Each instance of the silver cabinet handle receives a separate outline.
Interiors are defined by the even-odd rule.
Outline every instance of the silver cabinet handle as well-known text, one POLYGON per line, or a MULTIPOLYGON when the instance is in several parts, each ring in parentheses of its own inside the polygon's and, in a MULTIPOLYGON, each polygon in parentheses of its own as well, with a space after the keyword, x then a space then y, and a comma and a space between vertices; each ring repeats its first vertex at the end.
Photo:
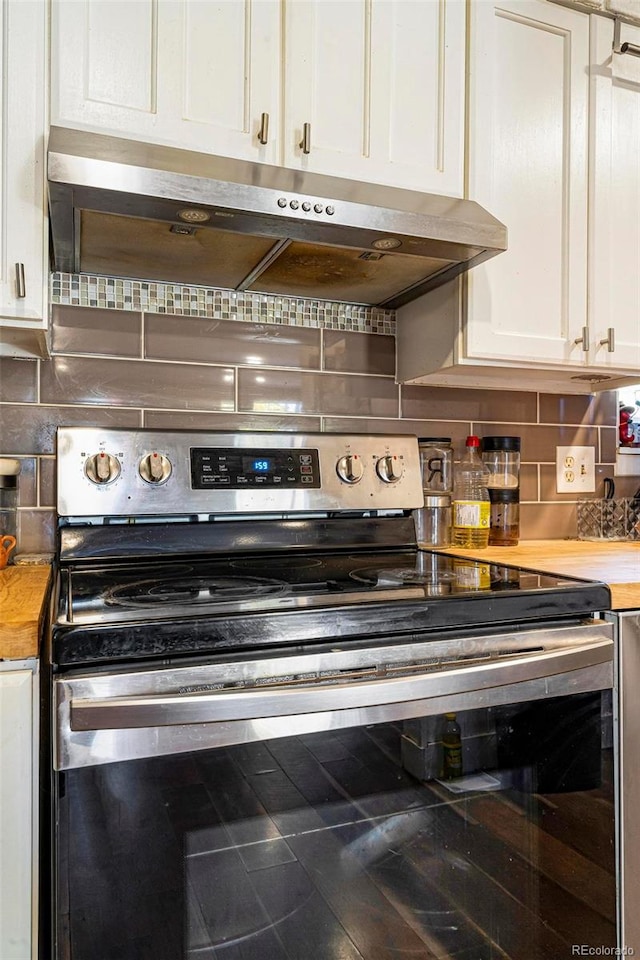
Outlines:
POLYGON ((269 128, 269 114, 264 111, 261 115, 261 120, 260 127, 258 133, 258 141, 265 146, 268 142, 269 128))
POLYGON ((408 702, 494 688, 555 675, 611 662, 613 657, 613 642, 608 636, 554 650, 479 661, 473 664, 416 675, 352 683, 324 684, 320 683, 234 691, 222 690, 210 693, 156 694, 98 699, 72 697, 70 705, 70 725, 72 731, 124 729, 206 723, 222 723, 354 709, 408 702))
POLYGON ((613 52, 619 54, 628 54, 633 56, 640 57, 640 46, 636 44, 628 42, 621 42, 620 37, 621 21, 617 19, 614 22, 614 31, 613 52))
POLYGON ((299 145, 299 146, 304 154, 309 154, 311 151, 311 123, 303 123, 303 137, 299 145))
POLYGON ((22 299, 26 297, 26 287, 24 263, 17 263, 15 265, 16 287, 16 297, 22 299))
POLYGON ((582 336, 574 340, 574 344, 582 344, 582 348, 583 352, 588 352, 590 344, 589 337, 589 330, 587 326, 582 326, 582 336))
POLYGON ((614 328, 610 327, 607 331, 607 338, 599 341, 599 345, 607 345, 607 351, 611 353, 615 352, 615 337, 614 328))

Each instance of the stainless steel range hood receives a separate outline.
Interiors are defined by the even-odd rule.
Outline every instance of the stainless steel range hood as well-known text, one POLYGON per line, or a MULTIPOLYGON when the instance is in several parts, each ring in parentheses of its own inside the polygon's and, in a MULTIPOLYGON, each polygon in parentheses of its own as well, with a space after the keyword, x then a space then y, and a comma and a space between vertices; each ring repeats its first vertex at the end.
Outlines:
POLYGON ((48 171, 54 268, 63 271, 139 278, 396 307, 408 302, 506 249, 507 228, 474 202, 209 155, 52 126, 50 133, 48 171))

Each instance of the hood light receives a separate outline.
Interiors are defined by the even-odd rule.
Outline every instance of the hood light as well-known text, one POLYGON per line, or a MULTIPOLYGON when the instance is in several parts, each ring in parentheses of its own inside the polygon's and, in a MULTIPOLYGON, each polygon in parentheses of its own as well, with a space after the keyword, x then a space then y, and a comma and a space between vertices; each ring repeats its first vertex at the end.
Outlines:
POLYGON ((374 248, 382 250, 389 250, 399 248, 403 242, 396 238, 382 238, 374 241, 371 244, 374 248))
POLYGON ((210 220, 210 214, 203 210, 188 208, 178 212, 177 216, 182 220, 191 223, 203 223, 210 220))

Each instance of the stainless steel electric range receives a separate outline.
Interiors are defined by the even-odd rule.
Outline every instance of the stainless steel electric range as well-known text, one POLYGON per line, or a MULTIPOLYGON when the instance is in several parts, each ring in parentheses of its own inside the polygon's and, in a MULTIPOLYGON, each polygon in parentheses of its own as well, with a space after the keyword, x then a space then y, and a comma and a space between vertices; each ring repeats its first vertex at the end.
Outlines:
POLYGON ((74 960, 153 958, 389 958, 401 950, 419 958, 558 958, 575 943, 615 946, 617 925, 611 698, 613 675, 613 629, 599 615, 611 606, 605 585, 417 550, 411 511, 423 505, 417 441, 411 436, 174 432, 63 428, 58 431, 58 569, 46 659, 50 668, 54 799, 54 956, 74 960), (443 763, 444 715, 453 713, 459 729, 463 773, 451 780, 443 763), (583 879, 592 866, 598 883, 583 879))

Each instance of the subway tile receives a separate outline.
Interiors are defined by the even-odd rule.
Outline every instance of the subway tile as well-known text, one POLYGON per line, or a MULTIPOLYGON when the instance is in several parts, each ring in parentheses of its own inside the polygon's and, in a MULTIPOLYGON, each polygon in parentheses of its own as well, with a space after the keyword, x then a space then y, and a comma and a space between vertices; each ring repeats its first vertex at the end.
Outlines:
POLYGON ((41 400, 45 403, 89 404, 182 409, 199 408, 204 410, 231 411, 234 406, 234 371, 230 368, 199 365, 156 363, 149 361, 98 359, 82 357, 55 357, 41 369, 41 400))
POLYGON ((55 513, 51 510, 20 510, 18 514, 17 553, 53 553, 55 544, 55 513))
POLYGON ((321 428, 320 417, 286 416, 251 414, 192 413, 188 412, 160 410, 146 410, 144 414, 144 425, 149 428, 170 430, 177 429, 218 431, 218 430, 229 431, 243 430, 247 431, 306 432, 319 432, 321 428))
POLYGON ((402 416, 413 419, 433 419, 484 422, 499 421, 513 423, 537 423, 537 394, 525 392, 437 387, 414 385, 403 385, 401 389, 402 409, 402 416))
POLYGON ((521 503, 520 512, 520 540, 543 539, 577 539, 577 515, 575 503, 521 503))
POLYGON ((323 338, 324 369, 330 371, 365 373, 394 376, 395 372, 395 337, 388 336, 338 331, 324 330, 323 338))
POLYGON ((38 362, 11 358, 0 358, 0 402, 23 402, 28 403, 37 401, 37 390, 38 362))
MULTIPOLYGON (((312 369, 320 369, 320 330, 279 324, 265 324, 157 314, 145 314, 145 355, 152 358, 185 361, 207 362, 221 364, 244 364, 258 367, 269 366, 298 367, 312 369)), ((372 335, 371 339, 382 339, 372 335)))
POLYGON ((450 437, 454 448, 454 456, 464 448, 466 438, 469 433, 469 424, 443 421, 395 419, 350 418, 346 417, 323 417, 323 430, 327 432, 357 433, 368 434, 378 433, 389 434, 412 434, 418 437, 450 437))
POLYGON ((141 323, 142 317, 140 312, 93 308, 78 306, 65 306, 53 305, 52 310, 52 353, 76 353, 96 355, 109 355, 136 358, 141 356, 141 323))
POLYGON ((27 507, 36 506, 38 502, 37 498, 36 475, 36 460, 32 457, 20 458, 20 473, 18 479, 18 507, 27 507))
POLYGON ((299 371, 252 370, 240 369, 238 373, 238 409, 243 412, 292 413, 309 415, 324 414, 328 416, 344 414, 356 414, 373 417, 392 417, 398 414, 398 387, 389 378, 331 374, 315 374, 299 371))
POLYGON ((55 453, 55 435, 57 426, 98 426, 123 428, 140 426, 140 411, 110 407, 78 407, 30 405, 26 406, 6 404, 0 406, 0 436, 2 440, 2 454, 9 455, 50 454, 55 453))
POLYGON ((616 426, 617 420, 617 396, 615 391, 606 391, 601 394, 595 395, 570 395, 540 394, 539 401, 539 420, 541 424, 572 424, 579 425, 583 424, 616 426))
POLYGON ((55 471, 56 461, 52 458, 39 458, 39 482, 38 486, 39 492, 39 505, 43 507, 51 507, 55 505, 55 471))
POLYGON ((514 430, 513 424, 502 423, 474 424, 474 430, 483 436, 496 435, 519 435, 521 439, 521 461, 526 462, 556 462, 556 446, 575 445, 595 446, 596 451, 596 460, 598 460, 599 440, 597 427, 581 426, 552 426, 525 424, 520 424, 518 430, 514 430))
POLYGON ((600 441, 600 446, 599 459, 601 463, 615 464, 616 460, 616 454, 619 436, 617 427, 610 428, 604 427, 600 427, 599 433, 600 441))
POLYGON ((521 501, 536 501, 543 498, 539 498, 538 464, 522 464, 520 471, 520 497, 521 501))

